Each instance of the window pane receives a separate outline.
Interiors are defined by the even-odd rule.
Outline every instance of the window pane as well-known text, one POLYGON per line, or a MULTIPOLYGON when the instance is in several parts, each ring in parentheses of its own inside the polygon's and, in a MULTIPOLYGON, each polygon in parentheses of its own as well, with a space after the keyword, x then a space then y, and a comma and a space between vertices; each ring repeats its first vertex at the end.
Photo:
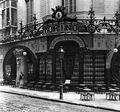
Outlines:
POLYGON ((2 27, 6 26, 5 25, 5 10, 2 10, 2 27))
POLYGON ((10 20, 9 16, 10 18, 9 12, 9 8, 7 8, 6 22, 8 26, 10 21, 9 18, 10 20))
POLYGON ((11 0, 11 6, 13 7, 17 7, 17 3, 16 0, 11 0))
POLYGON ((12 8, 11 11, 11 24, 17 26, 17 10, 12 8))
POLYGON ((9 7, 9 0, 6 0, 6 7, 9 7))

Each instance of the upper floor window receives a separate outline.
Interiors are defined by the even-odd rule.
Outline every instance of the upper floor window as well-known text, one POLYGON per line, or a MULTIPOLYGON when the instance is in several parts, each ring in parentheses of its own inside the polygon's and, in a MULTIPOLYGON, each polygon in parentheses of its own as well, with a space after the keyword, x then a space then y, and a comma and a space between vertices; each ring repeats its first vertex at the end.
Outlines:
POLYGON ((76 0, 62 0, 62 7, 63 5, 66 9, 66 12, 69 13, 76 12, 76 0))
POLYGON ((0 3, 1 8, 2 12, 2 26, 3 28, 9 25, 16 26, 17 26, 17 0, 2 0, 0 3))
POLYGON ((33 0, 29 0, 26 2, 27 8, 27 23, 29 23, 33 21, 33 0))

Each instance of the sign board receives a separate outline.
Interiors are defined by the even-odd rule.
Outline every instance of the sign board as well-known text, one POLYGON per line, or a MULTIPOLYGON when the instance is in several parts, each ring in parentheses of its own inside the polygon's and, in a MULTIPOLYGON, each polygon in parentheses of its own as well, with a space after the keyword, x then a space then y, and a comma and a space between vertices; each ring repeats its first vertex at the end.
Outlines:
POLYGON ((71 81, 69 80, 65 80, 65 84, 70 84, 71 81))

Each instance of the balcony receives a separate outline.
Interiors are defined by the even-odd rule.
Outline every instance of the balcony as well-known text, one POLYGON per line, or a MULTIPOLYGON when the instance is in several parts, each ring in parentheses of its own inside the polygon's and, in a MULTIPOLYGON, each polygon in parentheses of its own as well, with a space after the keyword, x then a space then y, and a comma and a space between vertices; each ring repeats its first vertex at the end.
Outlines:
POLYGON ((64 34, 104 34, 116 34, 118 35, 120 31, 120 19, 119 21, 120 16, 119 12, 116 12, 114 19, 106 19, 106 17, 103 17, 103 19, 95 19, 95 15, 93 10, 92 7, 88 14, 89 18, 83 19, 78 19, 74 16, 73 15, 71 16, 69 15, 68 17, 67 15, 63 13, 65 15, 61 18, 56 18, 54 14, 52 17, 50 17, 44 18, 44 22, 42 23, 38 23, 36 17, 34 17, 34 21, 31 23, 24 26, 23 25, 21 20, 19 31, 18 29, 18 32, 16 27, 10 27, 12 26, 6 27, 7 28, 1 30, 2 34, 1 43, 9 43, 13 42, 26 40, 31 39, 39 38, 43 36, 57 35, 64 34), (104 29, 104 33, 103 31, 104 29))

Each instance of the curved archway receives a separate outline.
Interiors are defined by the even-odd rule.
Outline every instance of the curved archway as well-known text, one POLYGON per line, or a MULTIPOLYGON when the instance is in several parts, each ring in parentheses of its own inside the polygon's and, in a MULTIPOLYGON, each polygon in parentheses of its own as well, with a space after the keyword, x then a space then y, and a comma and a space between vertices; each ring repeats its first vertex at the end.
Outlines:
POLYGON ((3 66, 3 74, 4 80, 9 82, 12 83, 10 82, 15 82, 17 76, 17 72, 18 68, 17 70, 19 58, 17 58, 14 51, 17 49, 19 49, 24 51, 26 52, 25 56, 26 54, 25 58, 26 56, 25 60, 21 60, 26 62, 21 62, 26 64, 20 69, 26 69, 26 75, 27 73, 26 78, 26 80, 27 82, 33 80, 35 80, 37 76, 34 74, 36 74, 36 70, 37 62, 36 58, 33 52, 28 48, 24 46, 16 46, 12 48, 7 52, 7 53, 4 59, 3 66))
POLYGON ((60 36, 56 38, 52 41, 50 45, 50 49, 54 49, 55 45, 60 42, 65 41, 76 41, 74 42, 78 43, 79 47, 81 48, 82 46, 82 48, 86 47, 86 45, 84 41, 79 37, 75 35, 71 36, 73 35, 68 35, 70 36, 60 36))

